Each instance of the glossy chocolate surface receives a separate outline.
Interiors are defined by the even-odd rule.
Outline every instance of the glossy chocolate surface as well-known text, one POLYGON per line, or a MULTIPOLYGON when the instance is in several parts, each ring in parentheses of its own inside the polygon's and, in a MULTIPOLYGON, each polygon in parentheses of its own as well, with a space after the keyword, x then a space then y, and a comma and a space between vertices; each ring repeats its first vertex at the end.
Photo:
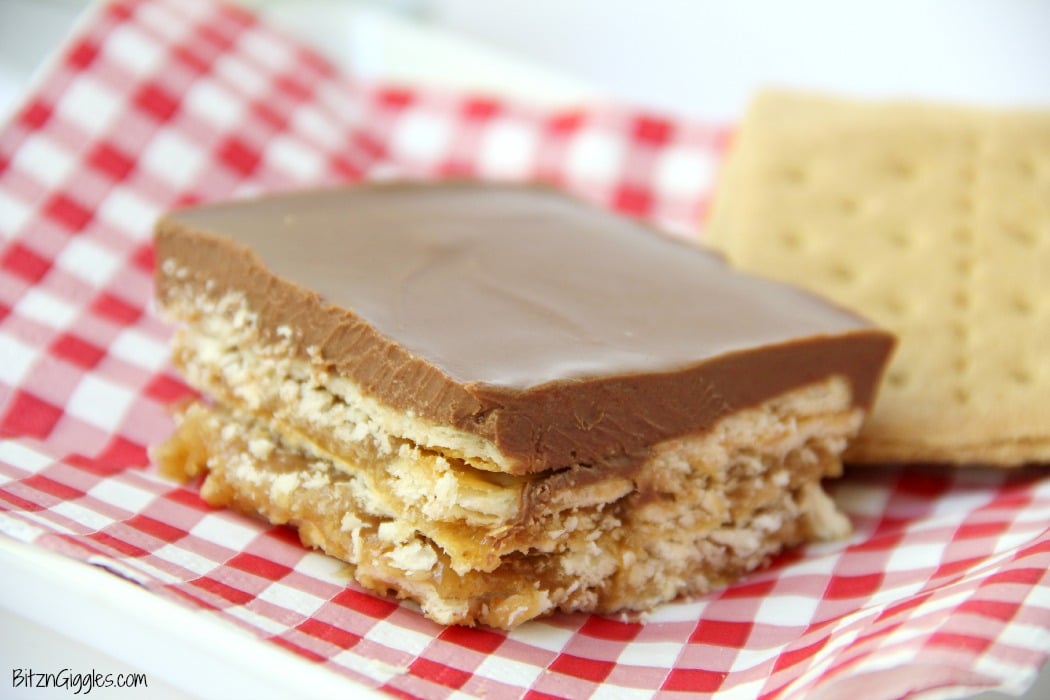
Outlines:
MULTIPOLYGON (((602 461, 643 451, 655 441, 704 429, 720 416, 836 373, 851 381, 856 404, 868 407, 893 340, 860 318, 800 290, 732 270, 718 256, 543 187, 452 182, 443 184, 394 183, 298 193, 176 211, 157 225, 158 263, 171 258, 212 295, 242 291, 265 328, 292 327, 301 352, 314 345, 332 370, 346 374, 384 402, 492 439, 518 472, 602 461)), ((160 273, 157 285, 161 301, 171 280, 160 273)))

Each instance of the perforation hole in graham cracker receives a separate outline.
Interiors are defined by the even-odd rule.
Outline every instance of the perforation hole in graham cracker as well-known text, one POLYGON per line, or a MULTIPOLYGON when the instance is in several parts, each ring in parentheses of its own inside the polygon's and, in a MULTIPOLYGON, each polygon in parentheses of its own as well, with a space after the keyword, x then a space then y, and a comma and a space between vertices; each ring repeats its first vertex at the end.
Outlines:
POLYGON ((830 278, 841 284, 847 285, 855 282, 858 276, 857 270, 853 267, 842 261, 834 261, 828 268, 828 273, 830 278))
POLYGON ((909 155, 897 155, 889 160, 887 164, 887 171, 892 179, 900 181, 905 181, 912 180, 918 177, 920 170, 919 164, 909 155))
POLYGON ((1033 384, 1035 379, 1035 373, 1027 366, 1018 365, 1011 368, 1009 372, 1009 377, 1015 384, 1023 386, 1029 386, 1033 384))
POLYGON ((844 196, 839 201, 839 207, 843 213, 849 216, 856 216, 862 213, 864 208, 864 201, 862 198, 853 196, 844 196))
POLYGON ((910 383, 910 374, 900 369, 894 368, 889 371, 886 376, 886 382, 891 386, 898 390, 903 389, 910 383))
POLYGON ((1035 157, 1022 157, 1016 164, 1017 172, 1022 178, 1029 179, 1036 179, 1039 175, 1040 171, 1039 162, 1035 157))
POLYGON ((1023 224, 1015 223, 1005 227, 1006 234, 1015 242, 1025 247, 1035 247, 1039 241, 1039 237, 1036 232, 1030 227, 1023 224))
POLYGON ((800 251, 806 246, 806 236, 799 230, 794 228, 790 228, 782 231, 780 235, 780 241, 785 249, 793 251, 800 251))
POLYGON ((1008 310, 1017 315, 1023 317, 1029 317, 1033 315, 1035 310, 1035 306, 1030 296, 1018 294, 1012 297, 1008 303, 1008 310))
POLYGON ((892 292, 883 297, 883 309, 889 314, 897 318, 901 318, 907 315, 910 307, 906 300, 899 294, 892 292))
POLYGON ((969 403, 971 399, 971 392, 969 388, 965 386, 956 386, 953 390, 953 397, 957 403, 965 405, 969 403))
POLYGON ((884 236, 893 247, 902 250, 908 249, 914 247, 914 236, 904 229, 898 228, 888 228, 884 230, 884 236))
POLYGON ((779 174, 780 180, 786 184, 797 186, 807 184, 811 178, 811 172, 809 168, 806 164, 792 163, 781 168, 779 174))

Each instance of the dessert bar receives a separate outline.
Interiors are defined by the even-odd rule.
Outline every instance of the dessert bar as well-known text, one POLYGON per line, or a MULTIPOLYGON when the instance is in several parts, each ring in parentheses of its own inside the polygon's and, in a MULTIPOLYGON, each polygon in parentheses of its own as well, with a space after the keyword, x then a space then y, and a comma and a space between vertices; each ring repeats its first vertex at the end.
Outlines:
POLYGON ((360 586, 414 601, 436 622, 509 628, 557 609, 606 613, 641 609, 731 582, 786 547, 845 534, 849 525, 822 489, 821 479, 841 473, 841 454, 871 405, 894 339, 854 314, 798 289, 735 271, 711 253, 543 186, 397 182, 293 193, 178 210, 160 220, 156 230, 158 306, 178 325, 173 362, 205 399, 180 409, 176 433, 154 452, 163 469, 182 478, 201 476, 204 499, 297 528, 303 543, 351 563, 360 586))

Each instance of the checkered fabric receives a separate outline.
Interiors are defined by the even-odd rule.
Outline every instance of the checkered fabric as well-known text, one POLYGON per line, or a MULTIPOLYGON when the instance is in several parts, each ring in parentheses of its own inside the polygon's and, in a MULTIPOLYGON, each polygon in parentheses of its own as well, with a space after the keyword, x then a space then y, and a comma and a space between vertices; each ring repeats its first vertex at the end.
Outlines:
POLYGON ((737 585, 696 600, 663 606, 641 621, 561 614, 507 632, 439 627, 412 609, 349 585, 339 563, 302 548, 293 533, 208 507, 193 490, 165 481, 150 467, 146 448, 170 432, 167 404, 190 393, 168 366, 169 331, 151 311, 151 222, 170 206, 301 186, 396 175, 544 179, 605 205, 691 236, 701 218, 729 129, 608 105, 552 112, 480 96, 433 93, 371 85, 338 74, 327 62, 242 10, 204 0, 121 0, 94 9, 46 69, 0 136, 0 532, 103 567, 190 608, 206 611, 367 685, 408 697, 689 697, 716 692, 724 698, 886 698, 994 687, 1018 693, 1033 680, 1050 647, 1050 479, 1044 472, 948 472, 919 467, 856 471, 834 486, 834 495, 856 525, 851 540, 790 553, 737 585))

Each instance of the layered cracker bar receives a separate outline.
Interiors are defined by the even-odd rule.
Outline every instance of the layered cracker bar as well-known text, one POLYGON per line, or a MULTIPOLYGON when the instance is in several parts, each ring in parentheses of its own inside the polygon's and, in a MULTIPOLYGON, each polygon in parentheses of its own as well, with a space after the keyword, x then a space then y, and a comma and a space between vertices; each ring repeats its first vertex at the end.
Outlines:
POLYGON ((733 271, 717 256, 543 187, 462 183, 429 184, 403 182, 299 193, 177 211, 160 221, 155 232, 159 307, 181 325, 174 341, 174 364, 209 399, 183 408, 175 435, 155 452, 164 470, 181 477, 202 475, 205 500, 296 527, 303 542, 350 563, 361 586, 415 601, 437 622, 510 627, 557 609, 606 613, 641 609, 724 584, 761 565, 782 548, 848 533, 848 523, 822 489, 821 479, 840 474, 840 455, 862 424, 894 340, 855 315, 794 288, 733 271))

